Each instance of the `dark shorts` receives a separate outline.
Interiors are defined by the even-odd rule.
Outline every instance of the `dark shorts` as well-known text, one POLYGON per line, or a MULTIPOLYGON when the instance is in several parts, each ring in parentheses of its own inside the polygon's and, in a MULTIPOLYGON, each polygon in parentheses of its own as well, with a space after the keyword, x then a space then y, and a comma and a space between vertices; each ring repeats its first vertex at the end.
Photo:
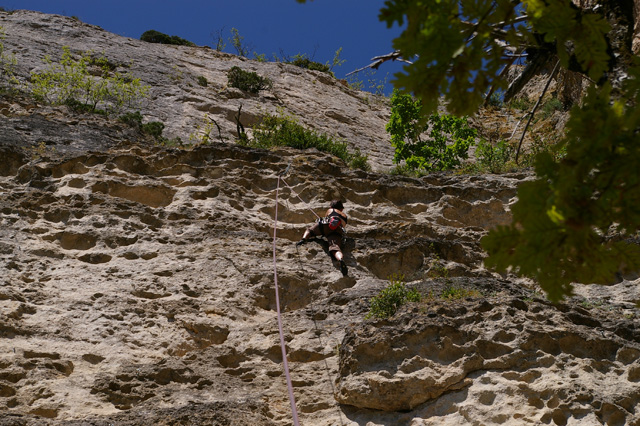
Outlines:
POLYGON ((329 243, 329 252, 331 253, 343 250, 343 241, 342 228, 338 228, 337 230, 331 230, 328 225, 324 225, 316 222, 315 224, 308 229, 312 235, 317 236, 325 236, 329 243))

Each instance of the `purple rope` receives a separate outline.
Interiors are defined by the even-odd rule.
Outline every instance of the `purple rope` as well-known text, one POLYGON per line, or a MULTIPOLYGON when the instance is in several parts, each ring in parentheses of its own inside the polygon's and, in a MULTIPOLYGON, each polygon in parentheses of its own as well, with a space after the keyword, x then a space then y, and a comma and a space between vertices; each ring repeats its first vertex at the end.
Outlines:
POLYGON ((293 388, 289 370, 283 331, 281 315, 279 299, 276 262, 276 234, 277 226, 278 204, 278 195, 280 184, 280 177, 279 175, 277 185, 275 201, 276 201, 275 210, 273 241, 273 263, 274 273, 275 293, 278 325, 280 338, 280 342, 284 368, 288 389, 289 396, 293 418, 294 425, 299 426, 298 416, 295 399, 293 392, 293 388))
MULTIPOLYGON (((286 181, 285 181, 283 177, 282 180, 285 184, 293 193, 297 198, 305 204, 308 204, 303 200, 301 198, 286 181)), ((311 208, 307 207, 316 217, 316 218, 320 219, 320 218, 311 208)))

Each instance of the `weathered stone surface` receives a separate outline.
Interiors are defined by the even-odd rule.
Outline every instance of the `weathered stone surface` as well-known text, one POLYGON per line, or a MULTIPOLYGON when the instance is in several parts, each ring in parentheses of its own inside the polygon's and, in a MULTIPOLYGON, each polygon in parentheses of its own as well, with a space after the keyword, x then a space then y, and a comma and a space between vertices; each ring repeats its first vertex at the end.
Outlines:
MULTIPOLYGON (((463 398, 473 417, 483 419, 482 424, 498 424, 519 419, 545 423, 580 418, 595 408, 606 405, 611 407, 606 422, 621 424, 633 424, 639 420, 632 406, 637 403, 638 394, 636 370, 640 357, 640 336, 631 322, 596 319, 585 309, 566 305, 555 307, 539 299, 508 296, 444 304, 433 303, 421 312, 417 308, 397 316, 394 321, 358 325, 349 329, 340 349, 340 377, 337 388, 337 397, 341 403, 385 411, 417 411, 419 418, 429 412, 439 397, 446 393, 448 399, 463 398), (513 406, 513 413, 504 413, 503 406, 513 406)), ((464 415, 461 409, 457 414, 445 416, 448 425, 463 421, 464 415)), ((431 418, 433 425, 446 420, 431 418)))
MULTIPOLYGON (((289 425, 291 419, 276 322, 272 246, 277 177, 290 163, 293 171, 280 183, 276 257, 286 345, 302 425, 639 424, 640 345, 638 338, 638 277, 630 277, 611 287, 576 286, 577 297, 555 307, 541 299, 532 283, 500 277, 483 268, 479 239, 489 228, 507 222, 518 184, 531 176, 527 173, 477 176, 440 173, 417 179, 348 170, 336 159, 316 151, 258 150, 220 142, 188 150, 158 148, 148 137, 108 118, 37 105, 26 98, 0 96, 0 319, 0 425, 103 425, 114 424, 289 425), (294 245, 314 217, 308 208, 320 213, 333 197, 344 197, 350 218, 346 257, 350 276, 344 277, 326 255, 326 242, 294 245), (427 301, 409 305, 387 321, 365 320, 371 298, 386 286, 393 273, 403 273, 408 284, 425 295, 427 301), (447 287, 474 290, 466 300, 447 300, 439 297, 447 287)), ((66 18, 17 11, 0 15, 14 53, 32 59, 19 61, 24 76, 47 53, 54 55, 66 43, 81 51, 91 48, 123 60, 135 57, 135 70, 149 76, 160 110, 150 105, 144 115, 165 118, 174 136, 189 128, 197 102, 184 96, 197 85, 171 85, 163 80, 174 64, 218 82, 220 98, 206 97, 212 111, 231 101, 246 102, 247 115, 259 116, 257 104, 275 106, 269 94, 247 99, 222 87, 225 67, 239 63, 278 79, 279 99, 289 112, 306 111, 308 123, 340 129, 355 135, 374 134, 375 144, 361 143, 380 169, 389 161, 383 128, 371 124, 376 106, 358 108, 362 95, 302 70, 271 64, 260 64, 203 49, 160 46, 125 39, 66 18), (19 31, 33 48, 14 38, 19 31), (285 97, 285 91, 310 93, 285 97), (322 96, 312 92, 321 84, 322 96)), ((233 114, 237 104, 217 114, 233 114)))
MULTIPOLYGON (((261 63, 204 47, 191 47, 154 44, 114 35, 94 26, 66 17, 19 10, 11 13, 0 12, 0 24, 6 33, 5 50, 15 55, 17 60, 16 73, 22 81, 26 81, 30 73, 45 69, 44 59, 47 54, 55 61, 60 58, 63 46, 67 46, 76 54, 91 51, 104 56, 117 67, 115 71, 141 78, 143 84, 151 86, 150 97, 140 109, 146 121, 160 121, 166 124, 164 134, 169 138, 179 137, 185 141, 205 123, 205 117, 210 115, 220 126, 224 140, 233 141, 237 137, 235 116, 242 104, 241 122, 247 127, 255 125, 265 113, 277 113, 278 109, 297 118, 305 125, 345 141, 352 147, 358 147, 368 154, 374 169, 390 168, 393 151, 388 143, 384 127, 390 115, 386 98, 349 89, 346 84, 321 72, 303 70, 298 67, 281 63, 261 63), (228 86, 227 72, 234 66, 250 71, 255 71, 273 81, 273 88, 254 96, 228 86), (206 88, 198 84, 197 77, 205 77, 208 82, 206 88)), ((70 120, 59 125, 66 127, 68 145, 57 150, 86 150, 95 139, 94 128, 83 126, 81 131, 70 120)), ((46 139, 48 135, 58 133, 47 123, 39 125, 46 116, 27 118, 32 122, 14 126, 19 134, 29 133, 46 139)), ((32 106, 27 105, 19 110, 26 111, 32 106)), ((126 138, 127 134, 117 134, 121 138, 126 138)))

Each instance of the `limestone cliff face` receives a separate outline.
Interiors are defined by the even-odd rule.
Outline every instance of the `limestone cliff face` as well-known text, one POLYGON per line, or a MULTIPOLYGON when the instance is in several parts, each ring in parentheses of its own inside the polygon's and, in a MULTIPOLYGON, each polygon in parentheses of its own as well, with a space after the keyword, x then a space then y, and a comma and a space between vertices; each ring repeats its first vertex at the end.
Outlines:
POLYGON ((160 121, 166 124, 165 135, 170 138, 179 137, 186 141, 198 126, 202 126, 207 115, 220 124, 223 140, 234 141, 237 135, 235 117, 242 104, 241 123, 248 128, 257 123, 263 115, 280 111, 296 117, 303 123, 321 132, 327 133, 367 152, 375 169, 390 167, 393 151, 388 143, 384 127, 390 115, 386 99, 350 89, 343 83, 321 72, 304 70, 296 66, 279 63, 261 63, 233 55, 219 52, 206 47, 188 47, 153 44, 108 33, 100 28, 79 22, 70 18, 27 11, 18 11, 9 14, 0 12, 0 24, 6 32, 5 49, 17 57, 16 72, 23 82, 34 71, 43 70, 46 66, 43 60, 48 55, 56 62, 62 54, 62 47, 67 46, 76 54, 91 51, 108 59, 118 72, 142 79, 143 83, 151 86, 150 97, 140 110, 147 121, 160 121), (272 80, 273 88, 253 95, 228 86, 227 72, 235 65, 246 71, 253 71, 272 80), (198 84, 198 76, 208 80, 206 88, 198 84))
MULTIPOLYGON (((639 424, 640 338, 638 331, 638 282, 624 280, 612 287, 577 286, 577 297, 557 306, 546 302, 533 284, 495 275, 483 268, 479 239, 489 228, 510 221, 509 207, 525 174, 475 176, 440 174, 414 179, 350 170, 339 160, 316 151, 258 150, 220 142, 189 150, 159 148, 144 135, 112 119, 38 105, 28 98, 3 96, 0 104, 0 425, 138 425, 289 425, 291 420, 276 323, 272 252, 276 189, 280 184, 276 256, 287 353, 302 425, 639 424), (344 278, 320 241, 296 248, 294 244, 314 218, 334 197, 343 197, 350 218, 346 258, 350 274, 344 278), (389 320, 366 320, 370 299, 388 284, 389 275, 399 273, 424 296, 423 302, 408 304, 389 320), (278 176, 290 163, 292 172, 279 184, 278 176), (442 297, 457 291, 466 298, 442 297)), ((259 64, 203 49, 142 44, 63 17, 19 11, 1 20, 23 71, 39 65, 38 55, 55 54, 63 43, 131 58, 158 95, 143 114, 165 120, 173 136, 185 134, 203 112, 196 106, 206 104, 223 117, 235 112, 239 101, 258 118, 260 110, 281 106, 319 128, 341 132, 372 157, 379 170, 390 163, 384 128, 387 107, 363 102, 365 97, 317 74, 275 64, 259 64), (234 98, 224 86, 225 70, 238 63, 276 80, 276 97, 234 98), (217 96, 198 93, 205 88, 170 83, 169 70, 173 64, 219 82, 217 96), (312 90, 320 84, 319 93, 293 95, 294 90, 312 90), (46 38, 55 29, 61 36, 54 41, 46 38)), ((227 124, 230 140, 235 124, 231 117, 227 124)))

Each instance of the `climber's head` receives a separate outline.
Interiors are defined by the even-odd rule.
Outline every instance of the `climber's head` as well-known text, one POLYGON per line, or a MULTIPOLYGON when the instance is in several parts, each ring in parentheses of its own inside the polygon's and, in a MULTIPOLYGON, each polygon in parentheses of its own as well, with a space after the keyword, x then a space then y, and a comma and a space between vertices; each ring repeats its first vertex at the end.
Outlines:
POLYGON ((334 199, 336 200, 332 200, 330 204, 330 208, 338 210, 343 210, 344 208, 342 201, 338 199, 334 199))

